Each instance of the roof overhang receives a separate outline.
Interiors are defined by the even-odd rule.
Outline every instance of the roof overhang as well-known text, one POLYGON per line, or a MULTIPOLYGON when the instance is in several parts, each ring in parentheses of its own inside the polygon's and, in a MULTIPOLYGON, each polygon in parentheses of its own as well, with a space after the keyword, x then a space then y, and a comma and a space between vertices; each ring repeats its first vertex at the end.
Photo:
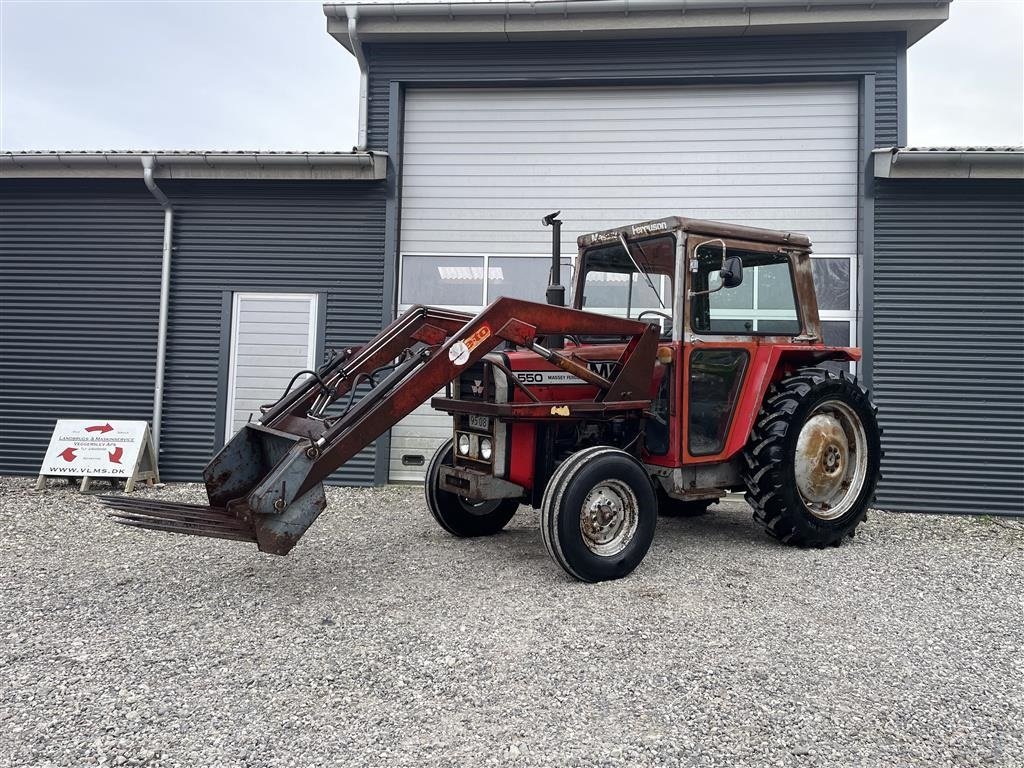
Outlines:
POLYGON ((374 181, 386 179, 387 153, 378 152, 324 153, 285 152, 275 153, 245 152, 163 152, 126 151, 122 152, 0 152, 0 178, 141 178, 142 157, 152 157, 154 162, 154 178, 161 179, 284 180, 353 180, 374 181))
POLYGON ((967 148, 937 149, 903 148, 896 147, 873 150, 874 178, 895 179, 1024 179, 1024 148, 1016 147, 973 149, 967 148))
POLYGON ((563 40, 805 34, 905 31, 909 46, 947 20, 949 0, 483 0, 461 0, 454 2, 386 2, 382 0, 361 0, 355 3, 324 3, 328 32, 352 52, 348 23, 353 17, 358 27, 358 40, 365 43, 434 41, 438 42, 563 40))

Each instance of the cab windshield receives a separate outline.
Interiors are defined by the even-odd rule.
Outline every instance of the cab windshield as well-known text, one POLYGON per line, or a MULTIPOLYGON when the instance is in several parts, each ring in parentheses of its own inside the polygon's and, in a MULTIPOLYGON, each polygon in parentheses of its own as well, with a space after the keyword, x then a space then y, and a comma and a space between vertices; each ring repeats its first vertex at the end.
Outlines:
POLYGON ((661 324, 663 334, 669 333, 673 291, 673 267, 675 252, 675 238, 670 235, 638 241, 628 241, 631 256, 618 241, 592 248, 584 253, 580 303, 580 307, 589 311, 623 318, 640 319, 661 324))

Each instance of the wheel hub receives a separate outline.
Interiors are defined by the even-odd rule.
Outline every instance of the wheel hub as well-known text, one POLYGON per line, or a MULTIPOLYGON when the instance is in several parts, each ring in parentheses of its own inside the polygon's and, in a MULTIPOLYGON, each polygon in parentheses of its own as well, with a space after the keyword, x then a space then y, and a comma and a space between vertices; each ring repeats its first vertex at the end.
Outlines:
POLYGON ((852 507, 866 479, 867 467, 867 443, 864 428, 857 414, 847 404, 837 401, 829 401, 818 406, 804 424, 798 438, 794 463, 796 486, 806 506, 811 513, 823 520, 832 520, 842 516, 852 507))
POLYGON ((610 556, 621 552, 629 543, 636 531, 638 523, 638 502, 632 490, 623 482, 616 480, 607 480, 596 485, 587 495, 582 506, 580 516, 580 528, 584 543, 594 553, 606 556, 610 556))

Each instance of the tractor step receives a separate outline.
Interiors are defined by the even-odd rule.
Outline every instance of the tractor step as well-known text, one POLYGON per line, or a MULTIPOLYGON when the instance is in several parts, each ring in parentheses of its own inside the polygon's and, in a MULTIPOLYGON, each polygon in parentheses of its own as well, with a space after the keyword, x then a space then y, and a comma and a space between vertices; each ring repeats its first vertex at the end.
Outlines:
POLYGON ((98 499, 106 506, 116 511, 109 515, 115 522, 132 527, 174 533, 257 543, 256 533, 250 524, 235 517, 226 508, 143 499, 133 499, 121 496, 102 496, 98 499))

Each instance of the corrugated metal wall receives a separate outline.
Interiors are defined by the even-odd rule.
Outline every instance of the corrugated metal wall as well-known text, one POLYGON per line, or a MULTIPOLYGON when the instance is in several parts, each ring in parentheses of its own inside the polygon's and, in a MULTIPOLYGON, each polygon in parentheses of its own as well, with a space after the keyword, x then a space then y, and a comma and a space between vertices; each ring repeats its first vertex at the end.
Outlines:
MULTIPOLYGON (((219 368, 210 364, 210 338, 221 338, 223 292, 227 290, 328 291, 325 348, 339 348, 364 342, 380 331, 383 296, 383 247, 384 225, 383 185, 364 182, 260 182, 258 186, 245 182, 161 183, 177 208, 171 314, 169 337, 163 448, 174 460, 166 463, 170 478, 194 474, 209 459, 213 436, 209 404, 218 398, 219 368)), ((373 448, 352 460, 338 477, 353 483, 373 483, 373 448)))
POLYGON ((874 387, 884 431, 884 479, 877 495, 880 507, 897 510, 956 513, 1024 514, 1024 183, 978 180, 932 180, 925 182, 890 180, 876 184, 874 280, 874 387))
MULTIPOLYGON (((16 181, 0 184, 0 253, 4 383, 0 397, 4 421, 0 472, 35 473, 55 417, 96 415, 149 419, 151 410, 163 212, 139 181, 16 181), (23 394, 40 387, 43 395, 23 394)), ((218 408, 223 410, 222 353, 229 341, 223 325, 225 290, 290 290, 327 292, 326 348, 362 343, 380 330, 383 290, 384 185, 366 182, 167 182, 160 183, 176 206, 174 259, 160 468, 167 480, 195 480, 218 443, 218 408)), ((335 480, 354 483, 373 482, 373 448, 353 460, 335 480)))
POLYGON ((57 417, 149 419, 151 415, 157 327, 163 212, 141 184, 132 185, 91 182, 58 183, 34 180, 0 181, 0 473, 36 474, 57 417))
POLYGON ((369 44, 370 92, 369 129, 370 147, 387 149, 389 81, 473 83, 502 81, 557 80, 568 86, 587 80, 621 81, 630 78, 697 78, 713 76, 721 80, 819 74, 875 73, 875 126, 877 147, 898 144, 898 91, 897 58, 905 45, 903 33, 798 36, 651 40, 519 42, 499 43, 369 44))

